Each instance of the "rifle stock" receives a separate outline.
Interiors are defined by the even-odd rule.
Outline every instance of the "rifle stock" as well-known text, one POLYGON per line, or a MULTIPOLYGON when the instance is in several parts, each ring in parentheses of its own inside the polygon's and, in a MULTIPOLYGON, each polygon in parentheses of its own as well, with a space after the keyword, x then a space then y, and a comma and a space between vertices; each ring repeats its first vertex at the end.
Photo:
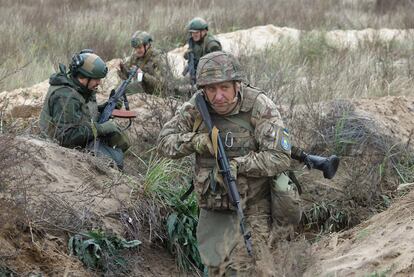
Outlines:
MULTIPOLYGON (((217 138, 218 151, 216 158, 219 166, 220 172, 227 187, 228 187, 229 197, 232 205, 236 208, 240 223, 240 230, 243 236, 247 251, 249 256, 253 255, 252 254, 252 250, 251 233, 246 231, 245 224, 245 219, 243 211, 241 206, 240 199, 240 195, 238 191, 235 176, 231 176, 231 171, 229 161, 226 155, 223 144, 219 134, 217 138)), ((214 127, 214 126, 207 108, 207 106, 203 96, 199 93, 196 97, 196 106, 201 115, 202 118, 210 133, 210 135, 214 127)))
POLYGON ((291 157, 296 160, 305 163, 308 168, 311 169, 313 168, 322 171, 324 178, 328 179, 332 179, 335 175, 339 165, 340 160, 336 155, 332 155, 329 157, 325 157, 314 155, 308 154, 301 149, 294 146, 292 146, 292 153, 291 157))

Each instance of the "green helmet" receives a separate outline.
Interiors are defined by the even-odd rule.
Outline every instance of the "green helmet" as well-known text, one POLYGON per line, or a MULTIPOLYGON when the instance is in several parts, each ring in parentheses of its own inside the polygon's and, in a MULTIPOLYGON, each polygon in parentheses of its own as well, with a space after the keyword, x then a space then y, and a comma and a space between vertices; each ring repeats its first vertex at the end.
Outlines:
POLYGON ((203 30, 208 30, 208 24, 204 19, 199 17, 196 17, 189 21, 187 28, 189 33, 190 32, 197 32, 203 30))
POLYGON ((204 56, 200 58, 197 68, 196 83, 199 88, 206 85, 224 82, 229 81, 244 81, 244 74, 239 63, 236 58, 232 55, 223 51, 215 51, 204 56))
POLYGON ((133 35, 131 39, 131 47, 136 48, 142 45, 146 45, 151 43, 153 41, 152 36, 148 33, 144 31, 136 31, 133 35))
POLYGON ((70 65, 71 73, 74 76, 81 75, 84 77, 94 79, 101 79, 105 77, 108 73, 108 69, 105 63, 98 55, 94 54, 92 50, 88 49, 83 49, 79 54, 75 54, 72 58, 72 61, 70 65))

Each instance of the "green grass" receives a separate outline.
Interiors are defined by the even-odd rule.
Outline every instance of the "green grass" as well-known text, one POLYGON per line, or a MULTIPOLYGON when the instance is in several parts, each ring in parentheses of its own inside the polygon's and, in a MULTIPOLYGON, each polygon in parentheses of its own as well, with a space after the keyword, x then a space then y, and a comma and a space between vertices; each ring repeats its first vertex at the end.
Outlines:
POLYGON ((198 222, 198 203, 195 195, 193 192, 187 199, 181 200, 181 196, 185 193, 189 186, 191 175, 191 164, 188 159, 176 160, 172 160, 160 157, 152 152, 147 162, 142 161, 147 168, 144 177, 143 185, 145 194, 149 197, 155 198, 158 203, 166 208, 168 213, 165 218, 165 222, 167 234, 167 247, 172 254, 176 257, 176 262, 180 269, 184 271, 203 270, 203 265, 198 250, 198 245, 196 237, 196 229, 198 222))

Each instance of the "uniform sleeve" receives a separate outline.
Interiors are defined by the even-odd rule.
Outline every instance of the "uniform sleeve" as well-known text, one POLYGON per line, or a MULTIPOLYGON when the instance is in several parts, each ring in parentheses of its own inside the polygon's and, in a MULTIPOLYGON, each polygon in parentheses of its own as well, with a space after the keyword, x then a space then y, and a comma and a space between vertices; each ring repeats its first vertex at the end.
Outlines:
POLYGON ((222 49, 222 47, 220 43, 216 40, 213 40, 209 41, 207 46, 207 50, 206 54, 209 53, 217 51, 221 51, 222 49))
POLYGON ((157 142, 157 151, 162 155, 166 157, 173 158, 180 158, 192 154, 194 151, 194 147, 191 140, 196 133, 192 131, 197 112, 195 107, 191 102, 186 102, 176 113, 174 117, 168 122, 164 125, 159 135, 157 142))
POLYGON ((145 84, 147 86, 154 89, 154 91, 160 91, 163 87, 164 82, 163 81, 163 69, 164 71, 167 65, 165 59, 168 58, 164 55, 160 54, 154 59, 153 68, 153 74, 150 74, 146 72, 144 72, 143 81, 145 84))
POLYGON ((57 91, 50 99, 51 114, 53 122, 56 126, 56 132, 55 137, 63 146, 72 147, 79 146, 84 147, 93 137, 92 129, 90 124, 81 123, 82 113, 82 104, 78 100, 67 93, 57 91))
POLYGON ((254 134, 255 138, 259 145, 259 150, 256 152, 251 152, 247 155, 235 158, 238 164, 238 173, 254 177, 260 177, 273 176, 288 169, 290 165, 290 146, 289 135, 283 124, 281 117, 274 103, 262 93, 258 97, 253 108, 252 115, 252 123, 255 127, 254 134))

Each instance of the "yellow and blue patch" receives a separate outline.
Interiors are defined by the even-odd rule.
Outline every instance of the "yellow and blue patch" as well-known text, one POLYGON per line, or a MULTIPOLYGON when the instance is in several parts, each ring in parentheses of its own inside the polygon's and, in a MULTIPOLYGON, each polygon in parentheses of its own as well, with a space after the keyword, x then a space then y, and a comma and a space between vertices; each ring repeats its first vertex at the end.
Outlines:
POLYGON ((289 151, 291 149, 291 145, 287 137, 283 136, 282 137, 280 142, 282 149, 286 150, 284 151, 289 151))

